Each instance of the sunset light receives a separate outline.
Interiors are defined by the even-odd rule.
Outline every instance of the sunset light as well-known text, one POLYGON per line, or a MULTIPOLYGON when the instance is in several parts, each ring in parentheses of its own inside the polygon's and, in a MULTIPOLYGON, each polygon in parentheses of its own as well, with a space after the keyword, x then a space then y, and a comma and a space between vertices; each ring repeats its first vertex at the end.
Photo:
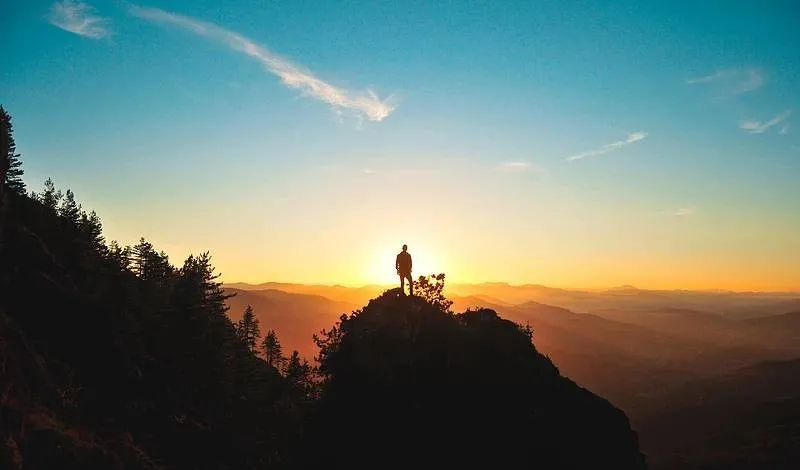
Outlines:
POLYGON ((357 284, 368 284, 391 285, 397 283, 397 275, 393 267, 396 255, 398 254, 403 243, 407 244, 413 257, 413 273, 415 278, 421 275, 437 274, 441 272, 451 273, 450 266, 444 263, 441 257, 437 255, 437 250, 431 248, 414 236, 410 236, 399 241, 395 241, 396 248, 392 249, 389 244, 390 240, 386 240, 387 248, 379 251, 373 256, 365 260, 366 269, 363 278, 354 280, 357 284))
POLYGON ((446 468, 471 469, 753 470, 798 468, 800 451, 800 0, 631 0, 337 1, 305 0, 0 0, 0 433, 0 468, 105 470, 446 468))
MULTIPOLYGON (((209 250, 226 283, 273 281, 354 285, 396 282, 392 258, 405 240, 414 256, 416 274, 439 271, 460 282, 498 281, 595 288, 626 284, 669 289, 800 290, 800 271, 790 253, 800 253, 800 208, 796 76, 780 72, 792 41, 763 36, 760 58, 722 59, 714 45, 688 32, 693 47, 664 50, 674 41, 661 37, 654 53, 634 45, 657 39, 638 26, 603 35, 601 47, 587 30, 577 37, 554 20, 585 13, 562 5, 497 7, 504 28, 487 28, 470 14, 458 28, 401 29, 396 36, 381 33, 373 21, 359 22, 362 38, 351 44, 349 19, 305 35, 305 27, 286 31, 280 15, 239 8, 205 10, 185 1, 148 5, 59 1, 43 16, 36 1, 15 6, 9 34, 16 38, 13 58, 20 64, 0 82, 4 105, 14 112, 20 152, 29 156, 24 177, 37 192, 47 178, 73 190, 81 203, 98 211, 107 239, 133 245, 143 236, 178 263, 191 253, 209 250), (54 92, 48 77, 56 77, 65 92, 54 92), (598 46, 609 55, 586 52, 598 46), (24 68, 42 64, 35 74, 24 68), (340 40, 353 49, 337 49, 340 40), (91 129, 91 142, 81 137, 91 129)), ((330 5, 288 15, 298 24, 316 24, 316 18, 343 15, 330 5)), ((614 6, 608 16, 635 25, 661 20, 614 6)), ((450 7, 430 4, 414 14, 432 18, 447 18, 450 7)), ((358 13, 362 18, 384 15, 374 5, 358 13)))

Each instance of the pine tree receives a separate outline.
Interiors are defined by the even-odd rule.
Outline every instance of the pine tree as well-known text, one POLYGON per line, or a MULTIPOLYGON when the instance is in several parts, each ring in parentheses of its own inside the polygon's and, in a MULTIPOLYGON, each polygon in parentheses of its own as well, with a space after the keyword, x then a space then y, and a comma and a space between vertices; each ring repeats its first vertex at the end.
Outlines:
POLYGON ((131 248, 127 246, 122 248, 116 240, 112 240, 108 246, 106 256, 116 264, 122 271, 130 269, 131 248))
POLYGON ((140 278, 144 278, 148 268, 148 263, 152 260, 153 246, 142 237, 141 236, 139 243, 132 248, 131 253, 131 267, 134 273, 140 278))
POLYGON ((301 359, 297 350, 294 350, 287 361, 284 373, 286 379, 300 391, 303 393, 307 393, 310 389, 311 385, 311 368, 307 361, 301 359))
POLYGON ((226 302, 227 299, 233 297, 235 294, 226 294, 222 288, 222 283, 217 280, 221 275, 220 273, 214 273, 215 269, 211 263, 211 257, 209 252, 204 252, 196 258, 197 265, 202 276, 202 280, 204 291, 204 306, 210 311, 215 313, 220 316, 227 318, 226 314, 229 308, 226 302))
POLYGON ((83 212, 81 215, 80 227, 90 244, 94 249, 104 250, 105 246, 105 240, 102 234, 102 224, 99 217, 94 210, 87 215, 83 212))
POLYGON ((301 362, 298 351, 294 350, 290 356, 287 361, 286 367, 284 372, 287 379, 292 379, 297 378, 301 371, 301 362))
MULTIPOLYGON (((163 250, 159 253, 154 250, 153 245, 142 237, 138 243, 131 248, 127 248, 130 262, 130 268, 136 276, 145 281, 151 282, 162 287, 166 285, 170 280, 175 272, 174 268, 170 265, 168 256, 163 250)), ((87 234, 94 242, 101 245, 104 241, 100 232, 90 230, 87 234)), ((87 218, 89 225, 93 227, 93 220, 99 220, 94 213, 87 218)), ((194 257, 190 257, 194 261, 194 257)))
POLYGON ((72 191, 68 189, 63 200, 58 208, 58 212, 61 217, 77 226, 79 221, 80 207, 76 202, 72 191))
POLYGON ((50 209, 55 213, 63 196, 61 191, 56 189, 53 182, 51 178, 48 178, 45 182, 45 189, 43 193, 39 196, 37 198, 44 206, 50 209))
POLYGON ((198 256, 189 255, 180 271, 181 284, 183 288, 179 289, 180 301, 184 306, 202 307, 210 314, 229 320, 226 314, 228 308, 225 301, 234 294, 226 294, 222 288, 222 283, 216 280, 221 276, 214 273, 214 268, 211 263, 211 257, 207 251, 198 256))
POLYGON ((148 270, 145 274, 145 279, 156 282, 160 286, 165 286, 170 279, 174 272, 174 268, 170 265, 168 256, 163 250, 157 254, 154 250, 151 253, 147 264, 148 270))
POLYGON ((10 190, 20 195, 26 194, 25 185, 21 178, 23 174, 21 166, 20 155, 16 153, 15 143, 13 137, 13 126, 10 114, 0 105, 0 182, 4 182, 6 187, 10 190))
POLYGON ((263 341, 262 339, 261 347, 263 351, 266 362, 277 369, 283 361, 282 348, 275 331, 270 329, 265 335, 263 341))
POLYGON ((237 324, 236 327, 237 334, 242 342, 253 352, 256 352, 257 343, 260 336, 259 321, 255 315, 251 305, 247 305, 242 317, 237 324))

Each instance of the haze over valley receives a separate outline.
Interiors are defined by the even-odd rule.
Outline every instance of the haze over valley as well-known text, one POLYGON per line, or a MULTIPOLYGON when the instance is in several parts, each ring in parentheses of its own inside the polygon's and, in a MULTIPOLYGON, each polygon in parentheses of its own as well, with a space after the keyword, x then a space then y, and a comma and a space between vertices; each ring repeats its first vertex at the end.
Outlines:
MULTIPOLYGON (((800 292, 659 291, 643 290, 630 286, 588 290, 557 289, 538 285, 514 285, 503 283, 446 285, 455 312, 482 307, 493 309, 505 318, 531 326, 537 349, 552 359, 562 373, 608 399, 628 413, 653 468, 671 468, 675 465, 724 465, 750 458, 749 439, 771 439, 786 447, 763 465, 797 454, 791 447, 800 441, 800 292), (686 431, 675 434, 676 426, 686 431)), ((225 290, 236 295, 228 300, 231 318, 237 322, 246 305, 252 306, 263 328, 275 329, 285 348, 299 350, 305 357, 314 357, 318 350, 311 337, 332 324, 342 315, 357 309, 390 286, 370 285, 356 288, 269 282, 260 284, 226 283, 225 290)))

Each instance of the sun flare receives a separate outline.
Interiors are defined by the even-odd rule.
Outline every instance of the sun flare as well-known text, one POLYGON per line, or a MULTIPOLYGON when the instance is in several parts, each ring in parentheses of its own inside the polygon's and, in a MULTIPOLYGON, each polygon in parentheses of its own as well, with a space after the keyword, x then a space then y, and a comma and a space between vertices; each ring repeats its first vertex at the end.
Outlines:
MULTIPOLYGON (((386 243, 365 261, 366 271, 364 279, 366 283, 383 285, 399 283, 398 276, 394 268, 395 258, 400 251, 403 243, 386 243)), ((412 275, 416 280, 417 276, 446 272, 446 268, 441 259, 436 255, 436 251, 424 242, 414 241, 407 241, 408 250, 412 257, 413 263, 412 275)))

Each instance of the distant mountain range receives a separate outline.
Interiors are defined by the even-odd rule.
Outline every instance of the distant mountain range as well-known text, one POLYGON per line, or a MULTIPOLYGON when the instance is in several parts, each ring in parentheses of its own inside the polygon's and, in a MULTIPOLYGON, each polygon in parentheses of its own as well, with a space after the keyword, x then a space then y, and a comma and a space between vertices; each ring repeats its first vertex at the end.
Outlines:
POLYGON ((689 469, 723 469, 727 470, 792 469, 800 459, 800 359, 781 361, 764 361, 721 375, 689 381, 679 388, 666 392, 657 406, 639 414, 635 426, 640 435, 643 448, 649 456, 650 470, 689 469))
MULTIPOLYGON (((771 383, 764 375, 776 376, 775 370, 800 374, 800 317, 800 293, 773 293, 706 291, 654 291, 622 286, 601 290, 569 290, 536 285, 513 285, 501 283, 447 285, 446 292, 456 312, 479 308, 491 308, 509 320, 532 326, 536 348, 551 359, 561 372, 581 385, 605 397, 628 413, 654 468, 756 468, 739 465, 750 457, 747 446, 759 445, 758 433, 763 431, 782 446, 795 437, 777 432, 773 426, 786 426, 796 432, 798 421, 791 421, 795 415, 784 410, 788 423, 772 417, 775 410, 798 402, 800 391, 771 383), (691 417, 697 410, 699 396, 711 404, 718 397, 727 401, 705 407, 697 433, 675 433, 674 426, 691 426, 691 417), (718 426, 727 426, 729 436, 742 435, 745 442, 705 443, 718 426), (705 462, 706 467, 690 465, 679 457, 682 452, 691 453, 695 462, 705 462), (759 419, 754 418, 750 408, 772 412, 759 419), (714 467, 712 463, 725 461, 726 467, 714 467)), ((268 283, 256 285, 232 284, 224 286, 237 295, 229 300, 231 318, 237 320, 248 303, 253 306, 263 328, 276 329, 285 349, 297 349, 309 359, 317 352, 310 335, 330 326, 342 313, 350 313, 387 288, 377 285, 358 287, 268 283)))
MULTIPOLYGON (((629 310, 654 309, 686 309, 703 311, 727 316, 731 318, 751 318, 785 313, 800 309, 800 292, 738 292, 718 290, 656 290, 640 289, 630 285, 626 285, 604 289, 563 289, 531 284, 515 285, 499 282, 469 284, 461 283, 447 285, 445 293, 450 297, 475 297, 492 303, 517 305, 530 301, 534 301, 566 308, 576 312, 589 312, 601 309, 624 309, 629 310)), ((395 286, 374 284, 357 287, 349 287, 338 285, 310 285, 290 283, 267 282, 259 284, 236 283, 224 284, 227 288, 248 291, 258 291, 272 289, 292 293, 320 295, 329 299, 360 305, 384 291, 395 286)))
MULTIPOLYGON (((457 285, 448 288, 455 312, 478 307, 492 308, 507 318, 533 326, 538 348, 553 358, 557 366, 580 383, 610 398, 622 406, 643 406, 641 396, 687 380, 735 370, 761 360, 776 360, 800 357, 800 314, 783 310, 795 308, 800 301, 785 294, 637 291, 629 296, 630 286, 599 292, 568 291, 540 286, 514 286, 496 283, 457 285), (693 309, 685 305, 702 304, 707 310, 693 309), (618 381, 622 373, 637 380, 618 381), (576 313, 575 305, 583 306, 588 313, 576 313), (524 296, 550 299, 547 303, 524 296), (749 315, 731 314, 737 309, 749 315)), ((311 286, 296 284, 265 283, 246 289, 227 287, 235 296, 229 300, 231 318, 236 322, 248 304, 253 306, 263 330, 275 329, 287 350, 295 349, 310 359, 317 353, 311 335, 331 325, 341 314, 349 313, 365 303, 380 286, 353 288, 338 286, 311 286)))
POLYGON ((251 305, 261 325, 262 333, 269 329, 275 330, 287 354, 296 349, 304 356, 310 359, 316 355, 316 347, 312 340, 312 335, 334 324, 342 314, 348 313, 357 308, 358 304, 328 298, 315 294, 282 291, 272 288, 256 290, 243 290, 227 287, 226 292, 236 295, 228 300, 230 308, 229 315, 233 321, 239 321, 246 306, 251 305))

